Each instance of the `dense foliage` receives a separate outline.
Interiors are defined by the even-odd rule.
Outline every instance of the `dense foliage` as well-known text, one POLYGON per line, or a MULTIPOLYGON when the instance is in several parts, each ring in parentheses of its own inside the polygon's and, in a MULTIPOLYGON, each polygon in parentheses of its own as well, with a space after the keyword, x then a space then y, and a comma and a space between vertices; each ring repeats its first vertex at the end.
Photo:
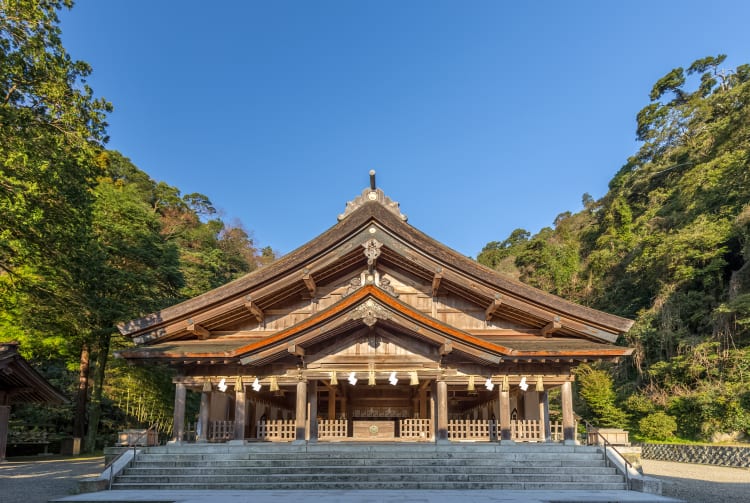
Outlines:
MULTIPOLYGON (((650 94, 651 102, 637 114, 637 137, 643 144, 611 180, 608 193, 598 202, 585 193, 582 212, 559 214, 552 227, 532 235, 520 228, 505 241, 489 243, 477 257, 480 262, 535 286, 587 305, 636 320, 623 343, 635 348, 630 368, 617 368, 618 403, 630 414, 631 428, 638 430, 639 420, 662 411, 676 418, 678 436, 706 440, 717 434, 750 434, 750 65, 723 70, 724 55, 696 60, 687 70, 677 67, 656 83, 650 94)), ((602 423, 608 419, 589 407, 588 416, 602 423)))
POLYGON ((155 181, 117 152, 106 150, 106 114, 113 107, 95 96, 84 80, 92 70, 86 63, 72 60, 61 44, 57 10, 73 5, 71 0, 24 1, 0 0, 0 241, 0 339, 21 341, 20 350, 58 387, 70 393, 72 405, 54 408, 28 406, 15 408, 15 437, 34 436, 44 429, 87 438, 88 449, 96 445, 100 426, 162 422, 168 430, 172 389, 168 370, 148 373, 111 361, 111 347, 126 344, 117 333, 116 324, 213 288, 250 271, 274 258, 271 249, 257 250, 249 233, 239 225, 228 225, 218 218, 209 198, 197 193, 182 195, 177 188, 155 181))

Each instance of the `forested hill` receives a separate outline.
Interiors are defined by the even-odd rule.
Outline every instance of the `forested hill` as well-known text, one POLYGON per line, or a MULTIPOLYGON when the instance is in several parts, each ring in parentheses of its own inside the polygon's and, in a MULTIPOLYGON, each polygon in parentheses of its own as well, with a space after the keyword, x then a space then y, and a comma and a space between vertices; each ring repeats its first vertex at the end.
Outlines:
MULTIPOLYGON (((552 228, 543 228, 536 236, 518 228, 507 239, 488 243, 477 257, 480 262, 537 287, 589 306, 637 320, 623 343, 635 348, 634 356, 618 374, 618 396, 614 405, 630 415, 630 427, 652 436, 649 425, 668 426, 673 416, 679 437, 707 440, 719 433, 750 434, 750 64, 731 69, 723 68, 724 55, 696 60, 686 69, 676 67, 655 84, 650 94, 650 103, 637 113, 636 136, 643 144, 610 181, 608 193, 598 202, 584 193, 583 211, 558 215, 552 228)), ((597 420, 596 404, 589 413, 597 420)))

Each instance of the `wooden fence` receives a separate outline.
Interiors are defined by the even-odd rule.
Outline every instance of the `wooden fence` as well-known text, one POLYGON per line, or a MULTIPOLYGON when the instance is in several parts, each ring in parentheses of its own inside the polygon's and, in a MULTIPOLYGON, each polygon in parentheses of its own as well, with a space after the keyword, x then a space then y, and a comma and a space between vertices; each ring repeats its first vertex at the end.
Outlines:
POLYGON ((456 441, 490 441, 491 425, 495 423, 488 420, 450 420, 448 423, 448 439, 456 441))
POLYGON ((348 420, 318 420, 318 439, 329 439, 346 438, 348 435, 348 420))
POLYGON ((234 421, 213 421, 209 423, 208 438, 209 442, 222 442, 230 440, 234 438, 234 421))
POLYGON ((400 439, 423 440, 430 440, 431 419, 402 419, 399 424, 400 428, 400 439))
POLYGON ((296 423, 294 419, 289 420, 275 420, 259 421, 257 425, 257 438, 262 440, 271 441, 292 441, 296 439, 296 423))

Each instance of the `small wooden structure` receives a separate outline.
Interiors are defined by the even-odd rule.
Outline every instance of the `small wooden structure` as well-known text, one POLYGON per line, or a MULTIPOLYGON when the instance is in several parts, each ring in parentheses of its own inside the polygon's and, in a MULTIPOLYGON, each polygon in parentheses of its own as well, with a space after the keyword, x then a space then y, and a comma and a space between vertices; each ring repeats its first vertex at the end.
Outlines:
POLYGON ((408 224, 398 205, 377 188, 371 172, 371 183, 326 232, 275 262, 237 280, 182 303, 121 325, 120 330, 136 344, 118 355, 135 363, 169 362, 180 372, 175 381, 174 442, 184 441, 186 392, 201 393, 200 424, 199 441, 251 440, 274 441, 549 441, 555 439, 574 441, 575 429, 571 392, 572 368, 583 362, 620 359, 633 351, 613 343, 632 326, 632 321, 584 307, 510 279, 450 249, 408 224), (562 423, 550 423, 548 391, 560 387, 562 423))
POLYGON ((55 404, 61 404, 67 402, 66 398, 37 372, 18 352, 18 342, 0 343, 0 461, 5 459, 11 403, 33 402, 55 404))

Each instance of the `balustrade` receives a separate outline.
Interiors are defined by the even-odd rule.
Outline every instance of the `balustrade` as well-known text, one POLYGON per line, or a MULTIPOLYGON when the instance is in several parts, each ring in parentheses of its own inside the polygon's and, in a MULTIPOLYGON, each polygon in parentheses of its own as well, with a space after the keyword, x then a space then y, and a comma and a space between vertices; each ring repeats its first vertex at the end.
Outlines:
POLYGON ((400 428, 400 438, 410 440, 426 440, 430 439, 431 419, 402 419, 399 424, 400 428))
POLYGON ((348 420, 318 420, 318 439, 325 439, 346 438, 348 435, 348 420))
POLYGON ((296 421, 293 419, 289 420, 273 420, 259 421, 257 425, 257 438, 261 440, 272 441, 292 441, 296 439, 296 421))

